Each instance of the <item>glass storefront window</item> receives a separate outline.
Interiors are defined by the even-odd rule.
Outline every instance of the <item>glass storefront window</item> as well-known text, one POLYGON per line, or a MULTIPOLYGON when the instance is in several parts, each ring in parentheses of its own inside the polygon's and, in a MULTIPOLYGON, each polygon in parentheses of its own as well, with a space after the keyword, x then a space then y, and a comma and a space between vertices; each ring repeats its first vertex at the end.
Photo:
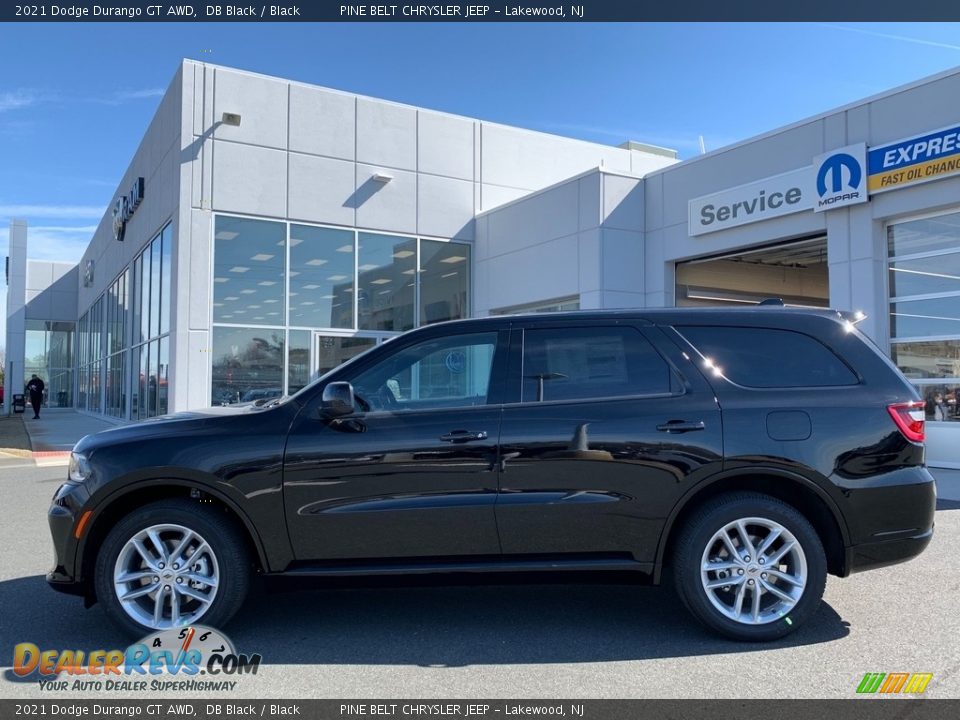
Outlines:
POLYGON ((216 216, 214 228, 212 404, 224 404, 263 399, 284 393, 295 393, 313 379, 377 343, 377 338, 396 334, 419 326, 469 315, 470 271, 470 248, 468 244, 267 220, 216 216), (357 330, 358 337, 341 337, 335 330, 357 330))
POLYGON ((172 247, 173 243, 172 230, 172 225, 168 224, 162 232, 161 265, 160 278, 159 335, 168 334, 170 327, 170 305, 172 262, 172 247))
POLYGON ((169 337, 163 337, 158 342, 158 362, 157 385, 157 415, 166 415, 169 411, 169 337))
POLYGON ((318 377, 324 374, 357 355, 375 346, 376 342, 375 338, 358 337, 319 336, 318 343, 316 365, 318 377))
POLYGON ((891 327, 891 336, 895 338, 913 338, 927 336, 960 336, 960 296, 954 296, 895 302, 890 305, 891 327))
POLYGON ((159 236, 152 241, 150 249, 151 261, 150 286, 150 310, 149 331, 146 337, 154 337, 159 334, 160 320, 161 285, 160 281, 162 260, 162 236, 159 236))
POLYGON ((425 240, 420 240, 420 324, 425 325, 448 320, 466 318, 468 314, 468 289, 470 261, 470 246, 464 244, 425 240))
MULTIPOLYGON (((901 297, 933 293, 960 292, 960 251, 933 256, 890 262, 889 287, 891 297, 901 297)), ((957 241, 960 248, 960 237, 957 241)))
POLYGON ((929 218, 909 221, 888 226, 888 252, 890 257, 895 257, 944 250, 955 250, 960 244, 960 212, 929 218))
POLYGON ((217 216, 215 224, 213 315, 215 322, 282 326, 284 322, 286 223, 221 216, 217 216))
POLYGON ((151 278, 152 274, 151 267, 151 249, 149 245, 146 250, 143 252, 138 285, 138 290, 140 297, 140 316, 139 341, 145 341, 151 337, 150 328, 150 318, 151 278))
POLYGON ((280 396, 283 392, 284 353, 285 353, 283 330, 213 327, 212 391, 211 402, 216 405, 250 401, 280 396))
POLYGON ((43 402, 46 407, 72 407, 73 401, 74 322, 27 320, 25 328, 25 344, 24 387, 34 373, 42 379, 45 385, 43 402))
POLYGON ((958 394, 960 390, 960 212, 898 223, 888 227, 891 351, 892 359, 908 379, 912 380, 925 401, 926 419, 932 422, 959 422, 958 394))
POLYGON ((142 280, 142 257, 138 255, 133 264, 133 269, 131 290, 132 294, 132 317, 131 322, 133 330, 133 336, 132 340, 134 344, 140 343, 143 339, 140 333, 141 324, 142 302, 141 294, 142 280))
POLYGON ((960 423, 960 383, 950 383, 950 384, 918 386, 918 389, 926 402, 926 420, 936 422, 953 422, 960 423))
POLYGON ((299 225, 290 225, 289 325, 323 328, 353 328, 354 266, 354 232, 350 231, 299 225))
POLYGON ((895 343, 892 348, 893 360, 908 379, 949 378, 960 378, 960 339, 955 340, 938 340, 914 342, 895 343))
POLYGON ((405 331, 414 328, 417 240, 409 238, 360 232, 358 236, 358 324, 360 329, 382 331, 405 331))
POLYGON ((310 345, 312 334, 309 330, 289 330, 287 353, 287 368, 288 394, 293 394, 306 385, 311 380, 310 355, 310 345))

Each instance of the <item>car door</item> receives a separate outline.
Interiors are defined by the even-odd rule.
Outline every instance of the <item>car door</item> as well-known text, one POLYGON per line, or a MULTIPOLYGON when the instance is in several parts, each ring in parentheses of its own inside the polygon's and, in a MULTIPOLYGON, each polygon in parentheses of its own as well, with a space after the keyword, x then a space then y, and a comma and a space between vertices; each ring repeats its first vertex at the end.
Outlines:
POLYGON ((452 334, 439 330, 394 340, 371 361, 346 368, 331 379, 352 382, 356 399, 356 412, 344 417, 326 418, 319 408, 319 396, 299 414, 289 434, 284 465, 284 498, 289 531, 296 558, 302 561, 357 559, 430 558, 500 554, 494 511, 497 488, 497 451, 508 332, 496 329, 452 334))
POLYGON ((682 369, 658 350, 670 351, 665 337, 655 327, 619 321, 540 322, 518 322, 512 333, 508 392, 501 429, 501 490, 496 510, 503 555, 593 553, 613 553, 642 562, 652 561, 665 519, 686 487, 722 465, 722 433, 720 412, 712 392, 694 367, 682 369))

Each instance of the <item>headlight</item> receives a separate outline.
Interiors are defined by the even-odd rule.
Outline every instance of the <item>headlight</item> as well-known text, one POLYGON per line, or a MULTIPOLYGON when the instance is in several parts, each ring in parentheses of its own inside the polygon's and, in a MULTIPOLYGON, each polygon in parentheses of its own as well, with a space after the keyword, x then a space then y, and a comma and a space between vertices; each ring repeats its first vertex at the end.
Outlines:
POLYGON ((77 482, 82 482, 89 478, 92 472, 87 458, 82 454, 71 452, 69 464, 68 476, 70 481, 77 482))

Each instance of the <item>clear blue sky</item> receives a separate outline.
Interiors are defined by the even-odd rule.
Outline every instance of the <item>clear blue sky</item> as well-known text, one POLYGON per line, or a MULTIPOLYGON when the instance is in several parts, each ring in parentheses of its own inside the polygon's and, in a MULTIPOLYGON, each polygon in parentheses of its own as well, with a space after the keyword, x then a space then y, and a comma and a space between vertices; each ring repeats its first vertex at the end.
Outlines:
POLYGON ((78 260, 181 59, 187 57, 519 126, 613 144, 629 138, 679 149, 682 158, 697 154, 699 134, 710 150, 960 64, 957 24, 622 24, 618 25, 494 24, 118 24, 0 24, 0 254, 5 254, 10 216, 26 216, 31 226, 30 257, 78 260))

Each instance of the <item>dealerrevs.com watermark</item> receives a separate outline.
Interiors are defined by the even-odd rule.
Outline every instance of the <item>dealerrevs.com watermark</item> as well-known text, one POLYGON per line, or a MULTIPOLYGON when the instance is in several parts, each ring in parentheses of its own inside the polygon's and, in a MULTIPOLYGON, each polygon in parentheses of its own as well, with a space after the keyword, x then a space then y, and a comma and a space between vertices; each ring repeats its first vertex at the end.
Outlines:
POLYGON ((14 649, 12 670, 19 678, 37 674, 40 690, 47 692, 89 691, 108 692, 188 692, 233 691, 238 683, 237 677, 257 673, 262 659, 261 654, 240 654, 228 638, 215 629, 197 625, 164 630, 153 633, 124 649, 43 649, 30 642, 19 643, 14 649))

